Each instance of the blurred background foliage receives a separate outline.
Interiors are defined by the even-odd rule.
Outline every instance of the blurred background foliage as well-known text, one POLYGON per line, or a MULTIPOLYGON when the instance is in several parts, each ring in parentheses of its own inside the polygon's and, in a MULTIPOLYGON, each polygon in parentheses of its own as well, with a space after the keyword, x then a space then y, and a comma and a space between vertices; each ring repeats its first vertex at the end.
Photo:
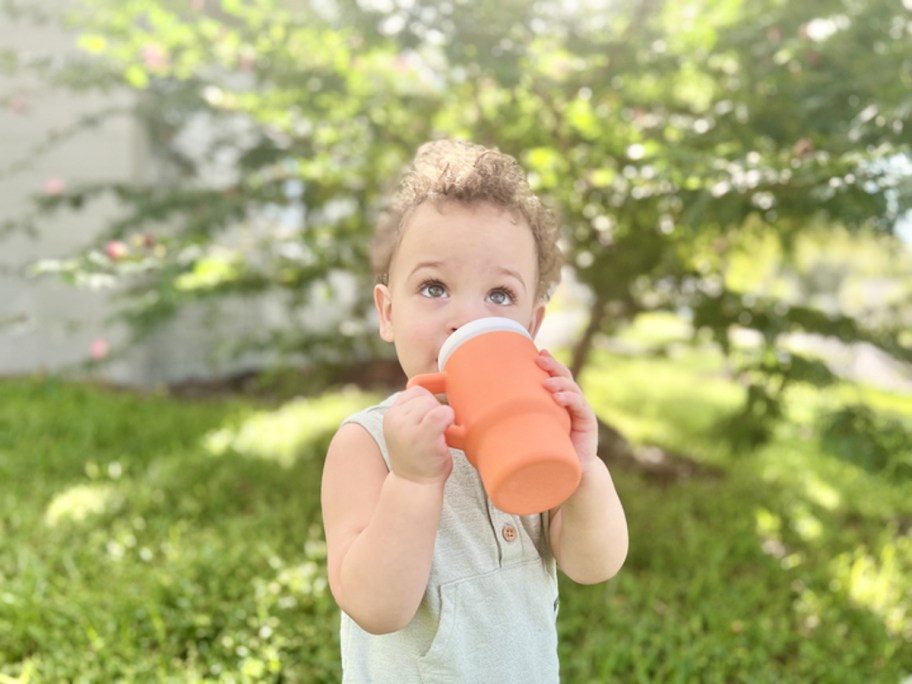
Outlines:
MULTIPOLYGON (((382 356, 372 322, 366 249, 374 218, 399 172, 421 141, 455 135, 500 147, 522 160, 535 187, 561 213, 570 267, 588 293, 588 318, 570 359, 577 374, 585 367, 598 336, 615 332, 643 314, 671 311, 690 323, 695 339, 710 338, 728 352, 738 330, 757 330, 759 341, 750 352, 733 356, 733 370, 745 383, 747 399, 739 420, 753 419, 762 437, 790 381, 829 383, 826 367, 784 347, 789 334, 797 331, 875 344, 901 360, 912 359, 910 252, 890 243, 912 195, 909 154, 912 111, 912 9, 896 0, 785 2, 618 0, 471 2, 368 0, 142 1, 86 0, 70 4, 71 11, 45 17, 77 31, 80 55, 63 62, 7 52, 0 62, 9 73, 33 72, 53 88, 132 92, 128 114, 140 118, 163 172, 154 183, 78 183, 36 198, 32 211, 5 222, 2 231, 39 230, 44 216, 114 194, 123 211, 83 252, 43 261, 34 269, 85 284, 119 284, 119 316, 140 336, 194 301, 219 302, 269 293, 287 305, 286 323, 235 335, 234 351, 267 350, 273 360, 329 368, 382 356), (208 134, 187 139, 202 126, 208 134)), ((56 140, 124 111, 120 107, 82 118, 56 140)), ((31 3, 5 0, 7 17, 42 15, 31 3)))

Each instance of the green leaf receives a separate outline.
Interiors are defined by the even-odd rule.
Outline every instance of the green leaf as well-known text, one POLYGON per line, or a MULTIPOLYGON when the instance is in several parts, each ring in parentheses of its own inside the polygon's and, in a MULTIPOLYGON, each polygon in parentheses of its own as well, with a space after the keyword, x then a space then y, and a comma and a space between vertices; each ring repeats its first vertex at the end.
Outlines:
POLYGON ((138 90, 144 90, 149 87, 150 81, 147 71, 143 67, 133 64, 128 66, 124 72, 124 78, 127 84, 138 90))
POLYGON ((107 49, 108 42, 105 36, 98 34, 83 34, 78 37, 77 46, 91 54, 101 54, 107 49))

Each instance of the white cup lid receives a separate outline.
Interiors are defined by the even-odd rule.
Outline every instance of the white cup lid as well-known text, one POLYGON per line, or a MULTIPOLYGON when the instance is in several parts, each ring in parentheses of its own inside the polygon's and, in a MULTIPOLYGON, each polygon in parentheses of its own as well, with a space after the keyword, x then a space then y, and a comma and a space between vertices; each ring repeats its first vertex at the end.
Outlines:
POLYGON ((438 358, 438 370, 443 370, 450 355, 460 346, 471 339, 480 335, 491 332, 503 331, 521 334, 531 340, 532 337, 528 330, 515 320, 503 317, 485 317, 470 322, 460 327, 447 338, 441 347, 438 358))

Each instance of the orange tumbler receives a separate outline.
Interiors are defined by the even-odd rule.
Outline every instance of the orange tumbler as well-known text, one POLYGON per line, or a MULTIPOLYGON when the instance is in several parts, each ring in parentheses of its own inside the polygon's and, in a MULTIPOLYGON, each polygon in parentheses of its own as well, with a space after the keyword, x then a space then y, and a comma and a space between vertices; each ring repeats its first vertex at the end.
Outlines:
POLYGON ((442 345, 438 359, 440 372, 414 376, 407 386, 419 385, 436 394, 446 394, 455 414, 455 422, 445 433, 450 446, 464 451, 469 461, 479 472, 485 488, 495 506, 507 513, 521 515, 539 513, 557 506, 574 492, 580 481, 581 467, 570 437, 571 420, 568 411, 557 403, 542 383, 549 375, 537 365, 538 351, 529 332, 513 319, 490 317, 475 320, 459 328, 442 345))

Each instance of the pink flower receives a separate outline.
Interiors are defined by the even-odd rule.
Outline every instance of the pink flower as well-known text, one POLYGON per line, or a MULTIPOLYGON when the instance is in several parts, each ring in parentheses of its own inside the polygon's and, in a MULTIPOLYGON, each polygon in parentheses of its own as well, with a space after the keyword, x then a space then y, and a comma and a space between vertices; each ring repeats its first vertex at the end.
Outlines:
POLYGON ((46 179, 44 186, 44 191, 47 196, 57 196, 62 194, 65 189, 65 183, 60 177, 53 176, 46 179))
POLYGON ((127 244, 119 240, 112 240, 107 243, 105 250, 108 257, 113 261, 117 261, 127 256, 129 250, 127 244))
POLYGON ((170 59, 166 52, 160 47, 154 44, 150 44, 143 47, 142 52, 142 58, 145 65, 152 69, 167 69, 170 65, 170 59))
POLYGON ((792 149, 793 154, 798 157, 805 157, 814 153, 815 149, 814 143, 811 139, 804 137, 795 142, 792 149))
POLYGON ((106 357, 110 350, 108 342, 103 338, 97 338, 90 344, 90 356, 93 361, 100 361, 106 357))
POLYGON ((26 109, 27 105, 27 101, 24 97, 20 95, 16 95, 11 98, 8 105, 9 109, 12 113, 17 114, 24 113, 26 109))

